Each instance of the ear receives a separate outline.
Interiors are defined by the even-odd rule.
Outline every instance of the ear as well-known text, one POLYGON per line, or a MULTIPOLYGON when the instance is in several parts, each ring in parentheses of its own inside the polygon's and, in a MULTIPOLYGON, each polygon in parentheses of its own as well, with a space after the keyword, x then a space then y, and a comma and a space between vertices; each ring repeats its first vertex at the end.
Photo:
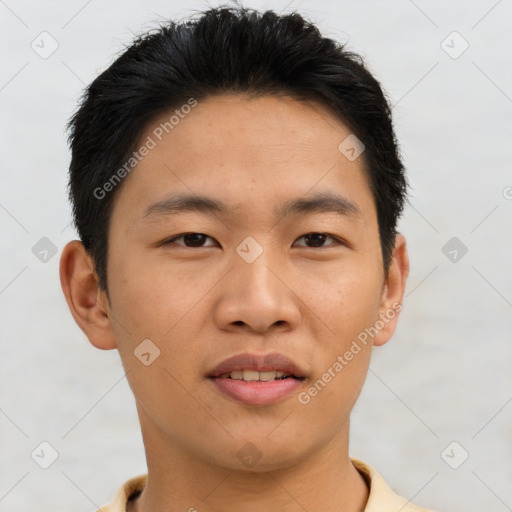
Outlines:
POLYGON ((406 282, 409 272, 409 259, 407 250, 405 237, 398 233, 395 238, 395 243, 388 273, 384 284, 381 302, 379 310, 379 323, 377 326, 379 331, 374 338, 373 345, 378 346, 385 344, 392 336, 395 331, 399 314, 402 309, 402 303, 406 282))
POLYGON ((64 247, 60 261, 60 276, 61 286, 72 315, 79 326, 88 338, 92 345, 100 349, 107 350, 117 348, 112 329, 108 299, 105 291, 101 290, 99 286, 98 276, 94 270, 93 260, 80 241, 75 240, 70 242, 64 247))

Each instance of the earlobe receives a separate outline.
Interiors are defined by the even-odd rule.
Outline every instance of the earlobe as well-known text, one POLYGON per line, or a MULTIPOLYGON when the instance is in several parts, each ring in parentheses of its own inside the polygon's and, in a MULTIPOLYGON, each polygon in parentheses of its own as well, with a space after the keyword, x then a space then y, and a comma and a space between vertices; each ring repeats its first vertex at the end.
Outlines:
POLYGON ((405 237, 397 233, 391 262, 385 284, 379 314, 379 333, 374 337, 373 345, 378 346, 385 344, 392 336, 396 329, 399 314, 402 308, 402 303, 406 282, 409 272, 409 260, 405 237))
POLYGON ((72 315, 76 322, 94 346, 101 349, 106 350, 117 348, 112 328, 105 292, 100 289, 97 276, 94 270, 93 260, 79 240, 70 241, 64 248, 60 260, 60 276, 61 286, 72 315))

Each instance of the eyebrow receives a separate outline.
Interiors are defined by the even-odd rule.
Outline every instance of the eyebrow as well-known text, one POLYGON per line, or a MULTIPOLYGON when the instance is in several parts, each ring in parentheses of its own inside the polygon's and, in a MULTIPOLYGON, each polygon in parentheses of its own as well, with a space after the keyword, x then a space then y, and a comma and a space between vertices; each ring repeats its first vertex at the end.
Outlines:
MULTIPOLYGON (((322 192, 310 196, 286 201, 274 209, 274 215, 281 219, 290 215, 324 213, 334 213, 345 217, 362 218, 362 213, 355 203, 344 197, 331 192, 322 192)), ((230 210, 229 206, 219 200, 200 195, 179 193, 146 207, 142 215, 142 219, 150 219, 187 212, 197 212, 212 215, 227 215, 230 210)))

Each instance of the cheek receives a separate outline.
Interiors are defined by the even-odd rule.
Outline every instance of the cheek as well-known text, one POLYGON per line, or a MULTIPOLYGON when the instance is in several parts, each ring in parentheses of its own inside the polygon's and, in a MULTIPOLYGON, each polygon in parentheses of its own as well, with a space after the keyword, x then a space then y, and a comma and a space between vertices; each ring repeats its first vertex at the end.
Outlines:
MULTIPOLYGON (((198 272, 182 272, 176 265, 173 270, 169 265, 149 265, 125 260, 112 272, 111 287, 112 311, 114 319, 112 324, 123 364, 128 368, 138 369, 141 362, 134 356, 134 352, 143 341, 149 339, 160 352, 152 367, 162 366, 162 371, 158 375, 158 379, 169 379, 169 375, 163 373, 163 368, 167 369, 174 375, 181 378, 185 368, 190 368, 190 361, 197 360, 201 352, 201 340, 197 333, 201 323, 206 321, 204 306, 201 300, 211 288, 214 281, 213 277, 206 278, 198 272)), ((153 374, 152 380, 156 379, 157 375, 153 374)), ((116 261, 113 259, 113 269, 116 261)))
MULTIPOLYGON (((204 278, 197 275, 192 275, 188 272, 180 272, 179 266, 173 268, 169 265, 161 264, 153 264, 149 261, 139 262, 135 259, 131 261, 121 261, 112 276, 112 301, 119 319, 125 323, 128 330, 138 336, 161 339, 172 330, 174 325, 181 321, 188 314, 193 311, 194 305, 206 292, 208 288, 204 278)), ((114 259, 112 267, 116 266, 114 259)))
POLYGON ((303 279, 304 296, 307 297, 307 304, 318 316, 329 329, 329 334, 337 341, 337 345, 352 336, 356 336, 370 324, 374 323, 378 317, 382 288, 382 277, 380 267, 370 262, 358 263, 353 261, 348 265, 340 265, 339 272, 330 272, 319 281, 315 275, 315 279, 303 279))
POLYGON ((315 293, 309 295, 308 303, 313 305, 313 309, 319 311, 322 322, 318 323, 318 331, 314 336, 319 350, 314 355, 318 357, 315 376, 298 402, 310 408, 324 420, 326 415, 335 413, 332 419, 332 427, 347 418, 361 390, 366 376, 372 349, 371 338, 365 335, 365 329, 373 325, 378 317, 380 298, 380 276, 378 272, 366 272, 340 272, 337 277, 324 284, 324 288, 317 286, 315 293))
POLYGON ((315 428, 324 430, 326 434, 333 435, 347 421, 361 391, 367 374, 371 348, 366 345, 349 361, 342 359, 343 363, 336 359, 339 355, 343 358, 344 352, 335 355, 324 369, 323 373, 319 373, 297 397, 300 409, 308 416, 310 425, 315 426, 315 428))
POLYGON ((312 309, 319 312, 318 330, 315 335, 320 349, 317 353, 319 357, 315 378, 317 383, 311 391, 310 397, 317 405, 333 403, 353 405, 358 396, 366 375, 371 354, 372 340, 366 333, 367 328, 374 325, 378 317, 381 294, 381 280, 380 267, 362 265, 359 272, 356 266, 352 266, 349 270, 341 271, 320 285, 309 288, 308 303, 312 305, 312 309))

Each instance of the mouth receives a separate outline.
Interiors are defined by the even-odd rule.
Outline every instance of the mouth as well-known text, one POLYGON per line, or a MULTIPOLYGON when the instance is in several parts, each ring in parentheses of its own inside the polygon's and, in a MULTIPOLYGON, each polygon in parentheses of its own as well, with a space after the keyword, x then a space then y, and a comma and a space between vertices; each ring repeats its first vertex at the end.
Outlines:
POLYGON ((221 362, 208 376, 210 380, 222 394, 237 402, 249 405, 269 405, 283 400, 302 386, 302 382, 306 379, 306 373, 288 357, 278 353, 271 353, 263 355, 251 354, 246 353, 229 358, 221 362))
POLYGON ((304 380, 306 377, 298 377, 292 374, 286 373, 282 371, 264 371, 260 372, 253 370, 243 369, 245 370, 236 370, 222 375, 217 378, 236 380, 242 380, 246 382, 256 382, 254 381, 267 382, 288 379, 304 380))

